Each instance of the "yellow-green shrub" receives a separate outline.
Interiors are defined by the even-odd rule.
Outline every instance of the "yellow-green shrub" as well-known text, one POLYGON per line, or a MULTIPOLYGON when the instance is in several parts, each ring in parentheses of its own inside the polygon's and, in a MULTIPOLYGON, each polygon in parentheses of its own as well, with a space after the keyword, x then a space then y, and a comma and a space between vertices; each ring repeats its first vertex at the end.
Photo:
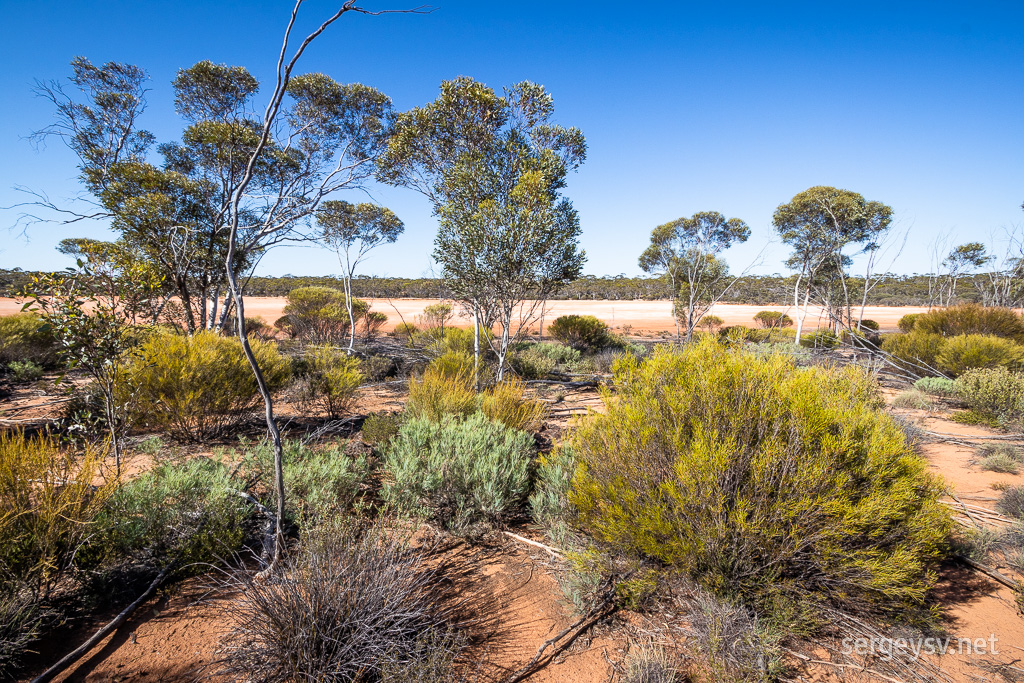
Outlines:
POLYGON ((608 326, 602 321, 593 315, 564 315, 555 319, 548 327, 548 334, 553 338, 577 350, 584 350, 600 348, 605 345, 608 335, 608 326))
POLYGON ((0 364, 8 364, 19 361, 29 361, 45 366, 53 365, 57 359, 57 344, 52 333, 43 328, 43 321, 34 313, 24 312, 13 315, 0 317, 0 364))
POLYGON ((796 367, 789 358, 727 349, 711 341, 676 349, 659 349, 643 363, 627 355, 615 366, 615 395, 605 395, 606 412, 581 421, 570 442, 579 464, 570 494, 583 527, 617 550, 649 556, 682 569, 711 590, 735 596, 756 608, 770 610, 787 605, 828 601, 850 609, 898 614, 907 607, 921 605, 932 582, 928 569, 940 557, 952 522, 938 499, 944 487, 909 446, 899 426, 883 412, 871 378, 857 368, 796 367))
POLYGON ((328 345, 319 345, 309 348, 304 358, 304 374, 300 389, 303 402, 311 408, 323 411, 332 418, 336 418, 348 411, 354 401, 356 392, 363 380, 360 361, 355 357, 347 355, 344 350, 328 345))
POLYGON ((1010 339, 989 335, 972 334, 947 338, 936 358, 939 369, 954 376, 960 375, 970 369, 999 367, 1014 368, 1019 367, 1024 356, 1024 347, 1010 339))
POLYGON ((440 357, 428 366, 420 378, 411 377, 409 381, 409 397, 405 406, 406 411, 413 417, 424 417, 432 421, 439 421, 446 415, 464 417, 468 416, 477 410, 477 400, 473 385, 473 359, 462 354, 451 353, 440 357))
POLYGON ((480 410, 491 420, 520 431, 533 431, 539 427, 545 414, 545 409, 542 403, 524 397, 525 386, 522 381, 514 378, 496 384, 483 393, 480 399, 480 410))
POLYGON ((897 323, 897 326, 900 331, 904 333, 909 333, 914 329, 917 318, 922 314, 916 313, 910 313, 912 314, 907 314, 901 317, 897 323))
POLYGON ((956 379, 953 386, 955 394, 960 398, 974 411, 983 415, 996 417, 1006 423, 1018 423, 1024 415, 1024 374, 1012 372, 1003 367, 991 368, 970 370, 956 379))
POLYGON ((115 485, 99 481, 103 454, 90 449, 79 455, 63 449, 53 441, 43 436, 27 436, 21 431, 1 431, 0 436, 0 595, 4 592, 3 582, 11 578, 26 585, 37 595, 47 592, 69 567, 77 549, 91 533, 93 521, 115 485))
POLYGON ((896 363, 902 368, 919 375, 937 373, 937 357, 945 344, 945 340, 941 334, 926 332, 915 330, 909 333, 885 336, 882 342, 882 350, 891 355, 896 363))
MULTIPOLYGON (((134 395, 134 401, 125 400, 126 405, 134 403, 136 423, 164 430, 177 439, 194 440, 221 433, 241 421, 260 401, 254 376, 237 339, 223 337, 210 332, 202 332, 190 337, 165 334, 154 335, 145 342, 127 370, 125 384, 119 390, 126 395, 134 395)), ((254 339, 249 342, 268 385, 272 391, 282 388, 290 377, 290 361, 278 351, 276 344, 254 339)))
POLYGON ((940 334, 945 337, 976 334, 983 335, 990 335, 1012 339, 1020 343, 1024 343, 1024 320, 1010 308, 986 307, 976 304, 962 304, 920 314, 913 320, 913 331, 940 334))

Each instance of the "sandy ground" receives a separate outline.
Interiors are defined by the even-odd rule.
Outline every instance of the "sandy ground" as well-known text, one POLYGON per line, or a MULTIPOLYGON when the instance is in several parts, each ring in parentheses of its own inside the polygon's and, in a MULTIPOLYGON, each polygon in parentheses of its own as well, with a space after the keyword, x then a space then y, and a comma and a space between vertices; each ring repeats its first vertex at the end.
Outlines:
MULTIPOLYGON (((629 330, 631 334, 674 332, 675 324, 671 314, 671 303, 666 300, 647 301, 575 300, 549 301, 544 309, 545 326, 558 316, 570 314, 595 315, 617 330, 629 330)), ((385 313, 389 318, 383 329, 388 332, 401 322, 417 324, 425 306, 440 302, 436 299, 369 299, 373 310, 385 313)), ((795 317, 792 307, 778 306, 757 306, 725 303, 712 307, 711 314, 721 317, 726 325, 741 325, 754 326, 753 316, 761 310, 777 310, 795 317)), ((247 297, 245 301, 246 316, 259 317, 271 324, 282 315, 286 300, 282 297, 247 297)), ((884 331, 895 331, 897 322, 904 314, 924 312, 924 307, 890 307, 868 306, 864 317, 877 321, 884 331)), ((825 322, 820 307, 811 306, 804 326, 811 330, 825 322)), ((14 299, 0 298, 0 315, 10 315, 21 311, 21 304, 14 299)), ((470 327, 472 318, 460 312, 455 324, 470 327)))

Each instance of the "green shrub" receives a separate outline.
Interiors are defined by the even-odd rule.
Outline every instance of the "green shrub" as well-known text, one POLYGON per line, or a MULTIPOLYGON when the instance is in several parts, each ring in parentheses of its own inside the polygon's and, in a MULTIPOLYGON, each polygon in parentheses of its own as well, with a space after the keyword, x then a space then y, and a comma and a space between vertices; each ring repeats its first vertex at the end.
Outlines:
POLYGON ((197 458, 181 464, 163 464, 120 486, 110 498, 100 517, 101 530, 81 552, 80 563, 87 568, 107 569, 128 564, 141 564, 155 569, 177 559, 177 571, 188 573, 209 569, 194 563, 215 563, 240 549, 245 536, 245 522, 251 513, 251 505, 237 493, 227 465, 205 458, 197 458))
POLYGON ((942 377, 923 377, 914 382, 914 387, 926 394, 943 397, 955 395, 954 381, 948 378, 942 377))
POLYGON ((898 366, 915 374, 937 374, 937 357, 947 341, 940 334, 924 332, 916 330, 909 333, 889 335, 882 340, 882 350, 891 355, 898 366))
POLYGON ((861 330, 867 330, 876 332, 880 330, 880 326, 878 322, 870 319, 864 319, 860 321, 859 326, 861 330))
POLYGON ((448 416, 438 421, 417 416, 404 422, 397 437, 387 446, 385 465, 394 478, 383 490, 384 497, 402 510, 424 514, 449 529, 465 530, 480 522, 500 523, 521 504, 529 489, 529 464, 533 438, 528 434, 493 422, 480 412, 461 421, 448 416))
POLYGON ((523 350, 517 351, 509 356, 509 363, 512 369, 516 374, 525 379, 542 379, 555 370, 557 366, 557 361, 546 354, 536 350, 536 346, 530 346, 523 350))
POLYGON ((832 331, 825 329, 819 329, 812 333, 807 335, 802 335, 801 341, 801 345, 807 348, 818 349, 833 349, 839 345, 839 339, 832 331))
POLYGON ((608 326, 602 321, 594 316, 588 315, 565 315, 555 319, 548 327, 548 334, 560 342, 575 349, 583 351, 590 349, 600 348, 606 344, 608 333, 608 326))
POLYGON ((489 419, 510 428, 525 431, 533 431, 540 427, 546 411, 542 403, 525 397, 525 385, 520 381, 513 378, 496 384, 485 391, 480 397, 480 410, 489 419))
POLYGON ((398 371, 398 365, 395 360, 389 357, 381 355, 371 355, 364 358, 360 359, 360 371, 367 380, 374 382, 381 382, 396 375, 398 371))
POLYGON ((301 401, 310 408, 324 412, 331 418, 337 418, 349 411, 355 399, 357 391, 363 380, 360 361, 353 356, 347 355, 344 350, 330 345, 318 345, 309 348, 304 358, 304 376, 300 384, 301 401))
POLYGON ((897 326, 900 331, 904 333, 910 333, 914 329, 916 321, 921 314, 917 313, 903 315, 898 321, 897 326))
POLYGON ((576 461, 569 447, 559 447, 539 458, 534 489, 529 498, 530 509, 535 522, 548 528, 571 521, 574 508, 568 502, 568 496, 576 467, 576 461))
POLYGON ((759 312, 752 317, 759 327, 769 329, 788 327, 793 326, 793 321, 791 317, 779 311, 764 310, 759 312))
POLYGON ((570 442, 579 463, 569 500, 578 508, 582 526, 615 550, 651 557, 679 568, 716 593, 731 594, 766 613, 790 605, 824 600, 852 609, 896 615, 909 606, 920 606, 931 584, 930 567, 939 558, 952 522, 938 499, 945 487, 908 445, 900 426, 883 412, 870 376, 856 368, 811 367, 799 370, 786 356, 764 356, 705 342, 676 349, 657 349, 644 363, 627 355, 615 366, 616 395, 605 398, 605 412, 579 424, 570 442))
POLYGON ((419 332, 419 328, 415 325, 411 323, 401 322, 395 326, 390 335, 397 338, 403 338, 408 341, 412 339, 415 334, 419 332))
MULTIPOLYGON (((285 488, 288 493, 286 514, 307 528, 319 522, 328 520, 351 509, 358 503, 371 472, 369 463, 365 455, 354 458, 345 453, 344 443, 317 448, 297 440, 286 440, 284 444, 284 470, 285 488)), ((273 490, 274 452, 270 443, 263 441, 253 447, 247 457, 247 464, 253 476, 263 483, 266 490, 273 490)))
POLYGON ((0 364, 10 364, 17 361, 28 361, 47 367, 55 365, 58 358, 58 345, 51 332, 44 327, 43 322, 35 313, 24 312, 13 315, 0 317, 0 364))
POLYGON ((384 312, 371 311, 367 310, 362 316, 362 324, 363 336, 366 341, 372 341, 378 337, 381 329, 387 322, 388 317, 384 312))
POLYGON ((1017 369, 1024 358, 1024 347, 1012 340, 989 335, 972 334, 947 338, 936 359, 939 369, 953 375, 959 375, 971 369, 1001 367, 1017 369))
MULTIPOLYGON (((298 336, 320 343, 340 342, 349 334, 351 325, 344 292, 334 288, 322 286, 309 286, 293 289, 288 294, 284 314, 293 336, 298 336)), ((369 304, 363 300, 353 299, 353 316, 356 324, 369 311, 369 304)))
POLYGON ((530 350, 537 355, 542 355, 552 360, 557 364, 564 365, 579 361, 582 356, 581 352, 578 350, 560 343, 546 342, 540 342, 530 347, 530 350))
POLYGON ((895 396, 891 404, 897 408, 924 410, 929 410, 933 407, 933 403, 928 395, 917 389, 911 389, 902 392, 895 396))
POLYGON ((29 360, 24 361, 14 361, 8 364, 8 368, 15 382, 24 383, 37 381, 43 377, 43 368, 38 364, 29 360))
MULTIPOLYGON (((118 390, 123 396, 134 396, 134 402, 124 398, 125 404, 133 404, 135 424, 163 430, 177 439, 194 441, 223 433, 245 419, 260 401, 254 376, 237 339, 223 337, 210 332, 201 332, 190 337, 156 333, 146 341, 127 369, 126 383, 118 390)), ((290 362, 278 352, 276 344, 253 339, 250 344, 267 383, 272 392, 282 388, 290 378, 290 362)))
POLYGON ((1024 320, 1010 308, 986 307, 976 304, 963 304, 919 314, 914 322, 913 329, 917 332, 940 334, 945 337, 953 337, 965 335, 988 335, 1006 338, 1024 344, 1024 320))
POLYGON ((956 393, 974 412, 998 418, 1007 423, 1017 423, 1024 414, 1024 375, 1010 371, 1005 368, 998 368, 970 370, 956 379, 953 386, 956 393))
POLYGON ((401 414, 387 414, 375 413, 369 415, 364 421, 361 430, 362 438, 364 442, 373 446, 383 446, 398 434, 401 423, 401 414))
POLYGON ((720 317, 716 315, 707 314, 707 315, 702 316, 698 322, 697 327, 704 329, 707 333, 712 333, 721 328, 725 321, 720 317))

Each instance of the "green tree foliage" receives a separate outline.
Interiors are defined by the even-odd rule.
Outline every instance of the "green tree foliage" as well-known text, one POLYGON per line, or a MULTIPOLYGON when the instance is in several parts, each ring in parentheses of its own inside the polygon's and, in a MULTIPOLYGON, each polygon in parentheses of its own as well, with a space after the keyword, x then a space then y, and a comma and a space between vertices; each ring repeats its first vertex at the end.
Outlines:
POLYGON ((759 327, 767 329, 775 329, 792 326, 793 322, 789 315, 776 311, 761 311, 753 316, 753 319, 759 327))
POLYGON ((738 218, 727 219, 718 212, 697 212, 690 218, 681 218, 659 226, 651 233, 651 243, 640 256, 639 265, 645 272, 662 274, 669 282, 671 299, 675 301, 674 313, 677 320, 677 340, 680 334, 678 321, 682 321, 686 327, 686 339, 689 340, 701 316, 728 291, 728 267, 718 254, 735 244, 744 242, 749 238, 750 228, 738 218))
POLYGON ((814 290, 838 323, 852 327, 853 291, 846 272, 851 257, 843 252, 851 245, 876 245, 878 235, 888 230, 892 220, 892 208, 876 201, 868 201, 858 193, 826 186, 815 186, 794 196, 791 201, 778 207, 773 216, 773 224, 783 242, 794 250, 786 265, 797 274, 792 290, 793 306, 798 311, 795 342, 799 343, 811 295, 814 290))
MULTIPOLYGON (((386 208, 372 204, 364 203, 354 205, 344 201, 327 200, 317 210, 316 219, 323 232, 323 239, 337 254, 342 271, 345 301, 349 320, 357 320, 351 284, 357 267, 367 256, 371 250, 382 244, 394 243, 404 230, 404 225, 393 212, 386 208)), ((350 326, 349 354, 354 351, 355 335, 355 324, 350 326)))
MULTIPOLYGON (((442 83, 440 95, 435 101, 400 115, 380 165, 380 176, 385 182, 414 188, 429 197, 440 220, 434 255, 453 298, 466 303, 474 314, 474 329, 497 322, 501 329, 492 346, 498 357, 498 378, 503 376, 508 350, 540 311, 519 309, 526 299, 547 299, 552 293, 579 276, 585 255, 577 248, 580 231, 578 216, 570 201, 561 195, 568 174, 585 160, 585 142, 580 130, 553 125, 554 101, 542 86, 524 81, 506 89, 502 97, 485 85, 465 77, 442 83)), ((475 354, 479 366, 479 342, 475 354)))
POLYGON ((899 425, 884 413, 871 378, 857 368, 796 367, 788 357, 729 350, 710 340, 695 346, 658 350, 644 362, 626 355, 615 368, 616 395, 605 400, 605 412, 580 423, 570 443, 579 464, 570 494, 584 527, 618 550, 641 554, 678 567, 709 588, 772 614, 795 604, 811 605, 824 601, 847 609, 895 615, 922 605, 933 578, 928 572, 941 555, 952 522, 938 499, 945 487, 908 445, 899 425))

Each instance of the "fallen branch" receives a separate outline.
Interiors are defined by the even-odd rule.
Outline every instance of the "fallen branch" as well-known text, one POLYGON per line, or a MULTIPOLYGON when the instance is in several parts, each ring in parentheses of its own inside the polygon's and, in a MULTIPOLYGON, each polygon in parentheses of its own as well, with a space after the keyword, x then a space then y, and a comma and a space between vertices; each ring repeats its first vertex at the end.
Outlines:
POLYGON ((956 555, 957 559, 963 562, 969 566, 985 574, 999 583, 1009 588, 1013 589, 1017 589, 1017 584, 1007 577, 996 570, 976 562, 962 555, 956 555))
POLYGON ((504 531, 504 534, 520 542, 543 549, 544 550, 557 557, 564 559, 564 554, 560 551, 554 548, 513 533, 508 531, 504 531))
POLYGON ((143 594, 121 612, 110 622, 101 628, 84 643, 34 679, 31 683, 47 683, 77 661, 110 633, 124 623, 138 607, 144 603, 167 577, 174 563, 164 567, 143 594))

